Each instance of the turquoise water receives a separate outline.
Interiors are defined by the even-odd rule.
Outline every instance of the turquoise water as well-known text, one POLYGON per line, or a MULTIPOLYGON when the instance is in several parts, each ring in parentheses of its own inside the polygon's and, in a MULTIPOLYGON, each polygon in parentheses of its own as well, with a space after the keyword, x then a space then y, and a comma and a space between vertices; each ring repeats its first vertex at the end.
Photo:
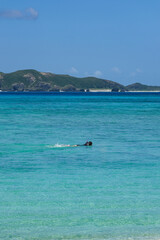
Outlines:
POLYGON ((160 103, 160 94, 65 94, 0 94, 0 219, 0 239, 29 240, 73 239, 114 239, 118 240, 147 239, 160 239, 160 103), (74 148, 64 147, 63 144, 82 144, 91 139, 93 147, 78 147, 74 148))

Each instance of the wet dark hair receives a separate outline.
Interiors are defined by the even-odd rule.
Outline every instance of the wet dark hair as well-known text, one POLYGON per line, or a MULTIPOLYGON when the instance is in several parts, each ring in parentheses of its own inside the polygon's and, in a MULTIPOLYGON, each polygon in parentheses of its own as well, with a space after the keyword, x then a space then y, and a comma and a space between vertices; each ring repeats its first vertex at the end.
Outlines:
POLYGON ((83 145, 86 146, 91 146, 92 144, 92 142, 90 140, 88 143, 88 141, 83 145))

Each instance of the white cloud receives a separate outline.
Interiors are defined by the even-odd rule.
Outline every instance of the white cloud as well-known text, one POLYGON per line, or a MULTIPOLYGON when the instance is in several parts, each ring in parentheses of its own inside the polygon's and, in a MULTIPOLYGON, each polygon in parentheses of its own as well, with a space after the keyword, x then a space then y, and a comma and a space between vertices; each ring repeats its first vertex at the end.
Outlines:
POLYGON ((36 19, 38 16, 38 12, 36 10, 32 8, 28 8, 27 10, 26 8, 26 17, 32 19, 36 19))
POLYGON ((17 18, 15 19, 20 18, 22 18, 22 12, 21 12, 17 10, 4 10, 6 11, 1 11, 0 13, 0 17, 5 18, 13 18, 11 19, 17 18))
POLYGON ((138 67, 135 71, 130 74, 133 78, 134 77, 138 74, 144 72, 139 68, 138 67))
POLYGON ((94 76, 98 77, 102 76, 102 72, 98 70, 96 70, 94 74, 94 76))
POLYGON ((78 74, 78 70, 74 67, 73 66, 70 70, 70 73, 74 74, 78 74))
POLYGON ((120 69, 117 67, 113 67, 112 70, 113 72, 117 73, 121 73, 120 69))
POLYGON ((25 11, 13 10, 8 10, 0 11, 0 18, 11 19, 20 19, 33 20, 37 19, 38 15, 38 13, 35 9, 31 8, 26 9, 25 11))

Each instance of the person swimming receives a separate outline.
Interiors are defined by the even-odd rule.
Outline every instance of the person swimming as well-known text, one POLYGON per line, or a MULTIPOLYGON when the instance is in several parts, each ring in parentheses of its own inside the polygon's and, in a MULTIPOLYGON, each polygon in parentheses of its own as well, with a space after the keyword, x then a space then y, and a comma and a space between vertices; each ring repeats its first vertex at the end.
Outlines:
POLYGON ((77 144, 78 145, 72 145, 75 146, 92 146, 92 142, 91 141, 87 141, 86 143, 81 145, 77 144))
POLYGON ((88 141, 82 146, 92 146, 92 142, 90 140, 88 143, 88 141))
POLYGON ((92 146, 92 142, 91 141, 87 141, 85 144, 79 145, 81 144, 71 145, 66 145, 66 147, 72 147, 85 146, 92 146))

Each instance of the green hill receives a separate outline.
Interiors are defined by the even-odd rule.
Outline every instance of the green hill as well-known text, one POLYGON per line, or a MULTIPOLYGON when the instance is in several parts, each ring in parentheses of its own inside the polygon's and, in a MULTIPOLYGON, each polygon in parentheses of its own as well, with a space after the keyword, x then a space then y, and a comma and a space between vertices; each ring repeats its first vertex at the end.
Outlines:
POLYGON ((87 89, 111 89, 124 90, 125 88, 124 86, 118 83, 111 81, 97 78, 93 77, 80 78, 74 77, 67 75, 61 75, 50 73, 39 72, 31 69, 32 70, 24 70, 18 71, 11 73, 6 74, 4 73, 0 73, 0 87, 2 91, 57 91, 61 90, 68 91, 75 91, 87 89))
POLYGON ((35 70, 29 69, 31 70, 22 70, 10 73, 6 73, 0 72, 0 90, 5 91, 85 91, 91 89, 95 90, 106 89, 117 92, 118 91, 160 91, 160 86, 150 86, 138 83, 136 83, 126 86, 124 86, 116 82, 102 79, 94 77, 90 77, 80 78, 67 75, 62 75, 45 72, 40 72, 35 70))
POLYGON ((126 89, 129 91, 160 91, 160 86, 150 86, 139 83, 136 83, 126 86, 126 89))

